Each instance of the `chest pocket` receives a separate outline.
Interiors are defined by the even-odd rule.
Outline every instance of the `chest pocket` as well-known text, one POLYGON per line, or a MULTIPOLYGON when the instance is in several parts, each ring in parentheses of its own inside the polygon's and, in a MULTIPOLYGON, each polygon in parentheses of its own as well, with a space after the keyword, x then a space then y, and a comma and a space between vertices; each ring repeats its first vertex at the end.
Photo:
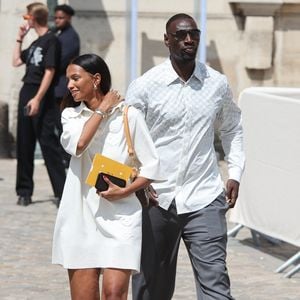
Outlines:
POLYGON ((124 132, 122 120, 117 120, 113 122, 111 122, 109 123, 106 129, 107 130, 107 134, 106 141, 109 145, 115 145, 120 144, 121 141, 124 134, 124 132))

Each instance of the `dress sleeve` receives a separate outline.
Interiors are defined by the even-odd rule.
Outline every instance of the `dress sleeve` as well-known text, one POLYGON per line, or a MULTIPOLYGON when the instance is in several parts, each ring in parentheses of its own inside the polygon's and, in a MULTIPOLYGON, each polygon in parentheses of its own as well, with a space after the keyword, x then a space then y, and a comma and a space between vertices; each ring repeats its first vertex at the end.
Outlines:
POLYGON ((160 168, 160 162, 159 157, 151 137, 143 116, 140 111, 136 110, 134 107, 130 107, 128 113, 129 123, 131 134, 132 139, 137 157, 141 165, 140 170, 139 176, 147 178, 155 181, 159 181, 164 180, 161 173, 160 168))
POLYGON ((74 108, 67 108, 63 110, 61 118, 62 125, 63 127, 63 131, 61 137, 61 143, 66 152, 73 156, 79 157, 83 154, 78 155, 76 154, 77 146, 80 137, 85 123, 84 119, 79 116, 81 115, 75 115, 74 117, 74 108))

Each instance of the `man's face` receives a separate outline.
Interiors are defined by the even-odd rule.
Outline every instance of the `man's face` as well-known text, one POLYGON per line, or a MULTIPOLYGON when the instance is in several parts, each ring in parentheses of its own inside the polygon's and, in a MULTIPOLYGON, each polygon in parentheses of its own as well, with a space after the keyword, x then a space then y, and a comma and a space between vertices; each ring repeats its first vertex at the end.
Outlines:
POLYGON ((200 33, 194 20, 187 18, 175 20, 170 24, 164 37, 165 44, 169 49, 170 54, 171 58, 176 60, 187 61, 194 61, 197 54, 197 50, 199 45, 200 33))
POLYGON ((63 29, 71 23, 71 16, 70 16, 62 11, 59 10, 55 12, 55 24, 58 29, 63 29))

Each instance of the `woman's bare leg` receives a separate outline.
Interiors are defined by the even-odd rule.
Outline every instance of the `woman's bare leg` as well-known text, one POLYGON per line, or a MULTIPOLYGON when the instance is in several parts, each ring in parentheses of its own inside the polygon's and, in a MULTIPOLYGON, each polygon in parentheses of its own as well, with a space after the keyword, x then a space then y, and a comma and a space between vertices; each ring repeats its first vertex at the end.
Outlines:
POLYGON ((71 300, 100 300, 99 280, 100 272, 102 270, 94 268, 94 269, 68 269, 70 287, 71 293, 71 300))
POLYGON ((102 300, 126 300, 127 298, 129 285, 129 281, 131 273, 131 270, 115 269, 105 269, 103 273, 102 290, 102 300))

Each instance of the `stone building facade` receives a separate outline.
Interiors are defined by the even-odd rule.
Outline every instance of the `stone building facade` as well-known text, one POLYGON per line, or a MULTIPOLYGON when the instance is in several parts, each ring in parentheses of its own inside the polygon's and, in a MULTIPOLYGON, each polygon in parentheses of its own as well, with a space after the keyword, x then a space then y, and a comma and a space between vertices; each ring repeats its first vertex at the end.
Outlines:
MULTIPOLYGON (((283 86, 294 87, 299 86, 300 78, 300 43, 298 39, 300 35, 300 0, 207 0, 207 25, 206 42, 207 63, 228 76, 231 85, 236 98, 243 89, 250 86, 283 86)), ((130 0, 72 0, 68 1, 60 0, 58 4, 69 3, 76 11, 76 15, 73 19, 73 24, 81 38, 81 53, 96 53, 103 57, 110 67, 112 74, 113 86, 124 94, 129 82, 129 53, 128 49, 130 34, 129 28, 130 18, 130 0)), ((195 16, 198 21, 199 14, 197 10, 200 0, 189 0, 184 2, 177 0, 169 1, 151 0, 137 0, 138 4, 137 51, 137 75, 141 74, 153 66, 163 61, 169 53, 163 42, 163 36, 167 19, 175 13, 184 12, 195 16)), ((15 70, 11 65, 12 55, 17 30, 22 21, 22 15, 27 4, 34 1, 20 0, 0 0, 0 25, 2 29, 0 33, 0 62, 1 66, 0 95, 1 104, 8 104, 9 112, 9 132, 15 137, 16 105, 24 68, 20 67, 15 70)), ((30 31, 30 35, 26 40, 27 45, 35 36, 30 31)))

